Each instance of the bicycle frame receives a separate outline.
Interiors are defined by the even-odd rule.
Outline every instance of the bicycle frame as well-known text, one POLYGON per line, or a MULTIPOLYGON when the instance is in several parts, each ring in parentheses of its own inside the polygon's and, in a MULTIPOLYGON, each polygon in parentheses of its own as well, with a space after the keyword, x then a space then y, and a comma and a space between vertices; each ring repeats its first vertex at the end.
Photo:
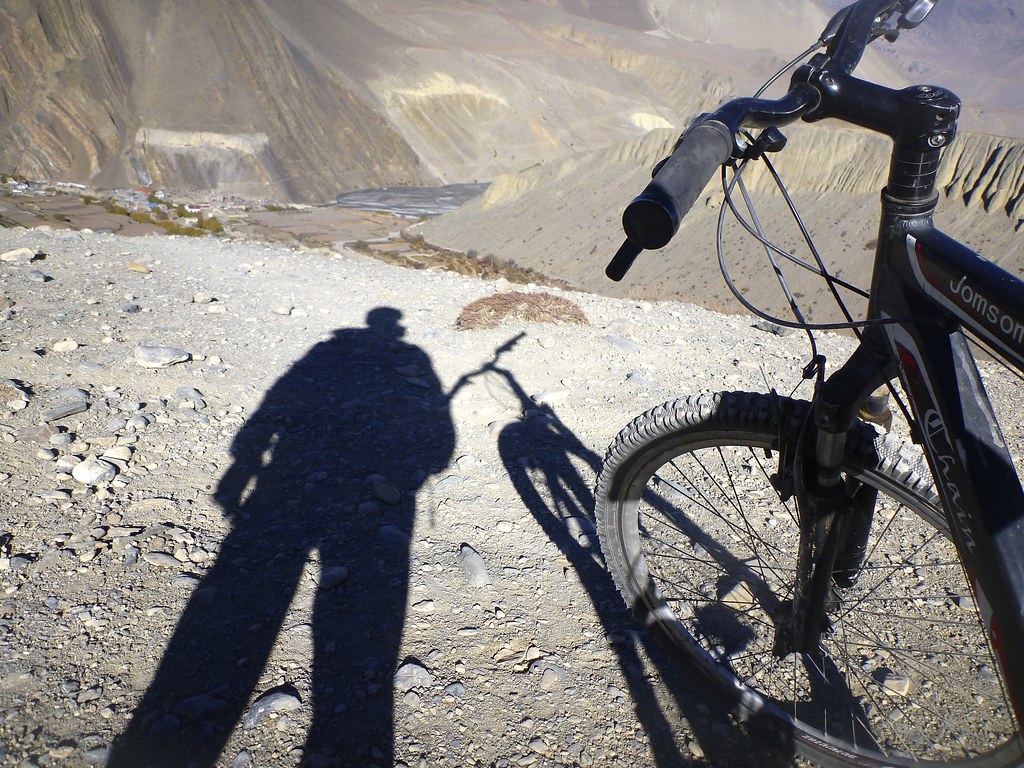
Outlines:
POLYGON ((995 353, 1024 373, 1024 283, 932 226, 933 201, 911 206, 885 192, 868 315, 869 319, 893 321, 869 328, 855 354, 822 386, 816 407, 819 427, 834 435, 835 427, 851 427, 865 395, 898 372, 914 414, 913 437, 923 448, 946 513, 950 530, 1009 685, 1019 723, 1024 710, 1024 568, 1024 493, 964 333, 965 329, 984 341, 995 353))
MULTIPOLYGON (((813 60, 794 74, 790 89, 811 83, 821 101, 803 116, 807 122, 833 117, 889 136, 894 141, 882 206, 867 320, 861 343, 849 360, 819 388, 815 404, 814 444, 798 451, 797 490, 810 524, 803 524, 802 549, 812 553, 797 581, 797 599, 806 605, 794 611, 796 645, 801 651, 815 647, 827 608, 826 584, 831 580, 846 524, 831 525, 858 508, 852 489, 845 488, 839 470, 848 433, 869 393, 898 375, 910 401, 914 442, 922 444, 954 541, 1006 679, 1018 723, 1024 722, 1024 609, 1024 493, 963 331, 972 332, 1015 368, 1024 372, 1024 283, 935 228, 932 219, 938 200, 936 189, 941 152, 955 136, 960 99, 945 89, 921 85, 898 91, 853 77, 844 52, 845 42, 838 43, 830 60, 813 60)), ((886 0, 854 6, 841 38, 861 40, 875 13, 893 4, 886 0)))
POLYGON ((796 495, 801 536, 791 599, 775 625, 775 655, 817 654, 830 611, 841 605, 840 591, 855 582, 867 544, 876 498, 871 488, 842 473, 848 437, 869 394, 898 377, 910 401, 912 438, 923 447, 946 520, 931 520, 950 534, 980 609, 981 619, 1003 670, 1018 726, 1024 722, 1024 569, 1024 493, 964 333, 973 333, 1024 375, 1024 283, 933 227, 940 156, 955 136, 960 100, 946 89, 923 85, 897 90, 852 76, 869 41, 899 25, 914 26, 932 5, 904 0, 859 0, 835 16, 818 42, 827 47, 794 72, 785 97, 736 99, 694 120, 644 191, 622 213, 627 239, 605 271, 613 279, 620 279, 641 251, 664 247, 694 203, 704 183, 721 164, 752 158, 784 143, 778 132, 751 138, 748 129, 774 129, 797 120, 837 119, 888 136, 893 143, 888 179, 884 190, 867 319, 854 355, 816 388, 813 411, 794 445, 785 413, 779 413, 779 470, 772 480, 783 499, 796 495))

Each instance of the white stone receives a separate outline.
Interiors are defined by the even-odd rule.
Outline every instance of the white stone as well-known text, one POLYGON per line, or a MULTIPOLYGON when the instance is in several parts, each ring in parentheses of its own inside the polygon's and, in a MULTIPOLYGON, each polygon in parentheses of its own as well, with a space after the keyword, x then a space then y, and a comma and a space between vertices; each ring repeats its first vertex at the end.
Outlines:
POLYGON ((0 254, 0 261, 11 263, 29 263, 35 256, 35 252, 26 247, 20 247, 0 254))
POLYGON ((565 388, 561 389, 544 392, 533 395, 530 399, 539 404, 543 404, 552 405, 561 403, 568 399, 570 395, 570 391, 565 388))
POLYGON ((119 445, 110 448, 103 452, 103 459, 113 459, 127 462, 132 458, 133 452, 131 448, 127 446, 119 445))
POLYGON ((141 345, 135 349, 134 356, 137 363, 142 367, 155 369, 164 368, 187 361, 190 357, 189 353, 179 348, 141 345))
POLYGON ((109 462, 91 456, 75 466, 71 473, 75 480, 86 485, 96 485, 106 483, 114 479, 117 474, 117 468, 109 462))

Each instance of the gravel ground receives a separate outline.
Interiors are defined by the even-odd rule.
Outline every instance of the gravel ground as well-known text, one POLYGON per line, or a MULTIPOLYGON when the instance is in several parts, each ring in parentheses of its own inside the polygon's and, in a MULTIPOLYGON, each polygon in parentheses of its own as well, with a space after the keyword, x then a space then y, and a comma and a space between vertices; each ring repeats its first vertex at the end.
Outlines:
MULTIPOLYGON (((0 462, 0 591, 0 765, 212 766, 570 766, 785 765, 736 733, 726 713, 637 633, 603 566, 592 523, 592 484, 602 453, 619 428, 640 410, 683 393, 723 389, 791 390, 808 351, 803 336, 765 333, 749 321, 678 303, 648 303, 555 292, 580 304, 589 324, 558 325, 509 321, 492 330, 455 330, 455 319, 467 303, 513 287, 439 272, 401 270, 348 252, 310 251, 228 239, 139 238, 40 229, 0 231, 0 462)), ((849 341, 824 335, 822 351, 835 358, 849 341)))

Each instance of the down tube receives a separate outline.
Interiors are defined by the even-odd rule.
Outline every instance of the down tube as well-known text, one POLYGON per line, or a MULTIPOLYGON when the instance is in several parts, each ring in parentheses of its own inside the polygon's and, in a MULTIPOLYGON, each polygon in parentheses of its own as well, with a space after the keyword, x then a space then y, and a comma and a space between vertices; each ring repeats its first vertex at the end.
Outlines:
POLYGON ((920 326, 911 330, 900 326, 888 326, 889 339, 898 358, 905 387, 910 396, 927 458, 958 549, 1010 687, 1009 691, 1020 727, 1024 710, 1024 494, 964 335, 958 331, 950 335, 937 326, 920 326))

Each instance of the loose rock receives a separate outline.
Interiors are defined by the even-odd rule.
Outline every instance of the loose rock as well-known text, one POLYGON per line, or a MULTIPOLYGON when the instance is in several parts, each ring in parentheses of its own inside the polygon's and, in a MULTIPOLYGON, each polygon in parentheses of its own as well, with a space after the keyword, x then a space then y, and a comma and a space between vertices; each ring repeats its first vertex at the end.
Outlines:
POLYGON ((148 552, 143 554, 143 559, 152 565, 160 567, 177 568, 181 566, 181 562, 169 554, 162 552, 148 552))
POLYGON ((418 663, 409 661, 400 666, 394 676, 394 686, 395 690, 402 692, 408 691, 414 688, 425 688, 433 685, 433 677, 425 667, 418 663))
POLYGON ((42 410, 40 414, 43 420, 47 422, 56 421, 88 410, 88 402, 80 400, 76 400, 59 404, 42 410))
POLYGON ((184 350, 172 347, 140 345, 135 349, 134 356, 135 361, 142 367, 156 369, 169 367, 173 365, 185 362, 191 358, 190 354, 184 350))
POLYGON ((381 481, 374 481, 373 486, 373 495, 379 500, 390 505, 397 505, 401 499, 401 494, 395 487, 381 481))
POLYGON ((489 585, 491 581, 484 562, 482 558, 476 550, 467 543, 462 543, 457 559, 458 563, 467 577, 471 585, 476 586, 482 586, 489 585))
POLYGON ((182 404, 187 404, 196 410, 200 410, 206 407, 206 403, 203 394, 197 389, 193 387, 179 387, 175 392, 175 396, 180 400, 182 404))
POLYGON ((77 481, 85 485, 97 485, 109 482, 115 478, 118 472, 117 468, 109 462, 94 457, 90 457, 76 465, 71 472, 72 477, 77 481))
POLYGON ((330 566, 321 571, 319 582, 319 588, 326 590, 335 589, 344 583, 349 577, 349 569, 344 566, 330 566))
POLYGON ((26 247, 21 247, 3 252, 0 256, 0 261, 11 263, 28 263, 34 260, 36 255, 34 251, 26 247))
POLYGON ((246 714, 243 721, 243 728, 248 729, 255 728, 274 713, 298 710, 302 704, 301 700, 294 693, 283 691, 273 691, 265 694, 258 698, 246 714))

